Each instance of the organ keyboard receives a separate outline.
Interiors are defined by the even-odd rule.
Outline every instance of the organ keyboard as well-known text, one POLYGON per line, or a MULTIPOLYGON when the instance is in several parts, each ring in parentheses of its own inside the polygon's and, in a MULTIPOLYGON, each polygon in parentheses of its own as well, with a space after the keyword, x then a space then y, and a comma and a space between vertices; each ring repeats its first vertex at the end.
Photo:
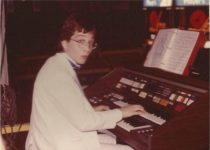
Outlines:
POLYGON ((208 102, 208 83, 185 78, 183 80, 180 76, 167 73, 160 71, 161 74, 166 74, 167 78, 156 75, 149 70, 143 70, 144 73, 140 72, 137 72, 122 68, 118 68, 113 71, 101 79, 91 86, 85 89, 85 92, 89 100, 92 105, 98 105, 103 104, 108 105, 112 108, 117 108, 125 106, 129 104, 139 104, 143 105, 147 113, 143 113, 139 116, 135 116, 121 120, 117 125, 115 129, 111 130, 117 137, 137 150, 194 150, 208 148, 208 102))

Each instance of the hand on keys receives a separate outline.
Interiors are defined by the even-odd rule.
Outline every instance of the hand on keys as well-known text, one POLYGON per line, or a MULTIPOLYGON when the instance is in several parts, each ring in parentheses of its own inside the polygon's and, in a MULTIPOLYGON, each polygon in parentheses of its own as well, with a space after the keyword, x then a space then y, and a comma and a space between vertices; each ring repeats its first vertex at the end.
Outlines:
POLYGON ((140 105, 131 105, 129 104, 125 106, 120 108, 120 109, 122 112, 123 118, 132 117, 130 116, 140 115, 145 112, 144 107, 140 105))

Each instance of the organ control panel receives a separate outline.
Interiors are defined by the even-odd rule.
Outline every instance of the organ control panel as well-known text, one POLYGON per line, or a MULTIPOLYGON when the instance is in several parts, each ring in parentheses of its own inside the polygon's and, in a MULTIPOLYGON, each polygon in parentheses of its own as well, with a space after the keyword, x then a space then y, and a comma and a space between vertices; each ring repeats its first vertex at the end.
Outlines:
POLYGON ((180 80, 177 80, 178 76, 175 78, 171 78, 167 74, 167 78, 157 76, 151 73, 145 73, 145 71, 139 72, 132 71, 124 68, 118 68, 113 71, 89 87, 85 89, 85 92, 92 105, 99 105, 103 104, 108 105, 112 108, 117 108, 125 106, 129 104, 139 104, 143 105, 147 112, 142 114, 141 116, 135 116, 124 119, 117 123, 117 127, 111 131, 122 141, 132 146, 137 150, 191 150, 208 149, 208 143, 209 139, 208 132, 208 112, 209 108, 208 95, 208 83, 195 83, 191 80, 185 83, 180 80), (194 85, 191 85, 192 81, 194 85))

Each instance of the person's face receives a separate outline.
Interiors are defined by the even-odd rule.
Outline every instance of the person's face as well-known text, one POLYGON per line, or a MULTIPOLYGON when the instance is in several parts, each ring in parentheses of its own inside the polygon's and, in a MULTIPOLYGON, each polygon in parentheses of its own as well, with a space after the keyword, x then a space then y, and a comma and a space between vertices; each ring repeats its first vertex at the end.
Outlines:
POLYGON ((95 35, 91 32, 86 33, 75 31, 75 33, 74 33, 69 41, 65 40, 61 41, 61 42, 63 49, 67 55, 73 59, 76 63, 80 64, 84 64, 86 61, 88 57, 92 51, 92 50, 96 48, 94 36, 95 35))

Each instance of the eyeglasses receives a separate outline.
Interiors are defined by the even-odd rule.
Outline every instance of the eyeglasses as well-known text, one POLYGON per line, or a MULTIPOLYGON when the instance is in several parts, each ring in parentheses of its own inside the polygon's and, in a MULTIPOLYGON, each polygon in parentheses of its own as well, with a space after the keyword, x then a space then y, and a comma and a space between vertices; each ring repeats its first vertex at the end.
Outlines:
POLYGON ((95 41, 91 42, 87 42, 84 40, 80 40, 70 39, 73 41, 79 44, 77 45, 81 48, 87 48, 87 47, 91 49, 91 50, 95 50, 97 47, 97 43, 95 41))

